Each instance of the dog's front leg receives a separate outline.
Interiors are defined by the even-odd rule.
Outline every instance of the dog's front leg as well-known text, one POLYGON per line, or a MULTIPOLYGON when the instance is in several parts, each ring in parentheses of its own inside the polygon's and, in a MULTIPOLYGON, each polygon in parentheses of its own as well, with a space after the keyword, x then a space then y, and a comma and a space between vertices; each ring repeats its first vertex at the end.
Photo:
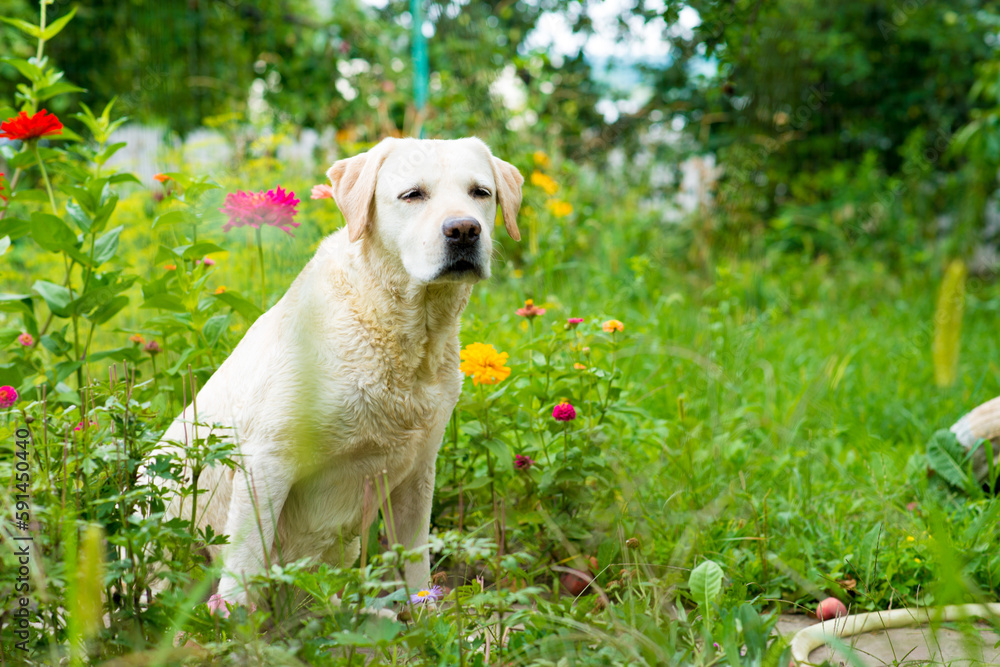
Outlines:
MULTIPOLYGON (((427 545, 435 479, 435 455, 418 462, 413 472, 390 493, 393 533, 388 536, 409 549, 423 548, 427 545)), ((429 554, 425 548, 419 561, 405 563, 404 574, 407 585, 413 592, 427 587, 430 579, 429 554)))
POLYGON ((225 613, 225 604, 252 604, 243 586, 244 578, 263 571, 268 564, 266 560, 273 547, 277 522, 294 480, 291 467, 288 461, 271 456, 256 455, 250 458, 249 465, 235 475, 225 531, 229 538, 229 545, 223 553, 224 572, 219 583, 218 595, 213 597, 209 607, 225 613))

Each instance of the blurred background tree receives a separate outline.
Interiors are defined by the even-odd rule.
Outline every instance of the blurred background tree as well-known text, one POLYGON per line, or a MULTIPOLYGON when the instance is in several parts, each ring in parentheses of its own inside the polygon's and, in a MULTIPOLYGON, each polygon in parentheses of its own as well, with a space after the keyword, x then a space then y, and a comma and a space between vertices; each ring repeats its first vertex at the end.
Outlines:
MULTIPOLYGON (((1000 149, 995 113, 999 9, 996 2, 928 0, 922 2, 781 0, 690 0, 685 3, 645 0, 599 3, 572 0, 457 2, 426 1, 423 30, 430 40, 430 100, 426 114, 418 119, 413 106, 410 0, 295 4, 278 0, 168 3, 94 1, 83 6, 51 54, 67 66, 67 80, 87 89, 79 98, 95 107, 116 95, 134 121, 165 126, 181 135, 230 120, 265 127, 335 129, 341 141, 369 142, 389 134, 412 134, 421 126, 427 136, 479 135, 509 154, 513 148, 555 150, 576 162, 604 163, 617 149, 620 160, 645 151, 662 164, 686 151, 713 154, 724 168, 714 194, 717 207, 695 222, 695 237, 715 249, 742 250, 748 248, 835 255, 869 248, 895 265, 932 258, 926 244, 946 236, 945 253, 971 253, 989 232, 1000 149), (644 59, 596 58, 584 49, 566 53, 545 46, 553 15, 566 33, 561 38, 583 46, 596 32, 594 9, 613 15, 610 40, 648 40, 663 53, 644 59)), ((30 18, 35 10, 28 0, 0 0, 0 14, 30 18)), ((17 71, 0 64, 0 95, 12 95, 17 71)), ((0 49, 28 58, 21 42, 0 34, 0 49)))

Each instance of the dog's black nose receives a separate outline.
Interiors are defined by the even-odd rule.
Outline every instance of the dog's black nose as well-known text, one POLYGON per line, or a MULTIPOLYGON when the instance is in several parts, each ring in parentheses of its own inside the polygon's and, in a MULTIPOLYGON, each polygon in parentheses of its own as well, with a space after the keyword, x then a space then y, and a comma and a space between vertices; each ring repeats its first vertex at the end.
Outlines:
POLYGON ((449 244, 462 245, 471 245, 478 241, 481 231, 481 226, 479 222, 473 218, 460 218, 456 217, 446 219, 443 224, 442 231, 449 244))

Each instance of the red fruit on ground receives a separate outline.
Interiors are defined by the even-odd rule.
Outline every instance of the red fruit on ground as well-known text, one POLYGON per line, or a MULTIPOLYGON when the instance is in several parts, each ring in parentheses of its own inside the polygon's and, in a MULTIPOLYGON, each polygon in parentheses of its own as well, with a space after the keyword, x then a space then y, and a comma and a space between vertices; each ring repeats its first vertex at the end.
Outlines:
POLYGON ((565 572, 560 575, 560 583, 565 592, 575 597, 582 595, 589 588, 592 578, 588 573, 578 570, 574 570, 571 572, 565 572))
POLYGON ((848 612, 846 606, 838 599, 833 597, 829 597, 820 602, 817 608, 816 613, 817 618, 821 621, 825 621, 833 618, 847 616, 848 612))

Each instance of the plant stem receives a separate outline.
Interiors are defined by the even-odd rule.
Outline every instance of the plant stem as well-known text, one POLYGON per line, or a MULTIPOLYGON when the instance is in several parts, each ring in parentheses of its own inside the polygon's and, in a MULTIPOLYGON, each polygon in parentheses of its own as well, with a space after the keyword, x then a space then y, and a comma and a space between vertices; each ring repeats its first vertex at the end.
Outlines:
POLYGON ((256 239, 261 272, 261 278, 262 310, 267 310, 266 299, 265 274, 264 257, 262 242, 262 231, 259 226, 256 230, 256 239))
MULTIPOLYGON (((22 171, 20 167, 16 168, 12 178, 8 181, 9 187, 9 195, 13 196, 16 186, 22 171)), ((10 203, 10 199, 8 198, 4 206, 3 210, 0 210, 0 219, 3 219, 9 209, 10 203)))
POLYGON ((51 207, 54 215, 58 216, 58 209, 56 205, 50 181, 38 148, 37 139, 31 142, 32 148, 38 162, 41 171, 48 195, 51 207))

